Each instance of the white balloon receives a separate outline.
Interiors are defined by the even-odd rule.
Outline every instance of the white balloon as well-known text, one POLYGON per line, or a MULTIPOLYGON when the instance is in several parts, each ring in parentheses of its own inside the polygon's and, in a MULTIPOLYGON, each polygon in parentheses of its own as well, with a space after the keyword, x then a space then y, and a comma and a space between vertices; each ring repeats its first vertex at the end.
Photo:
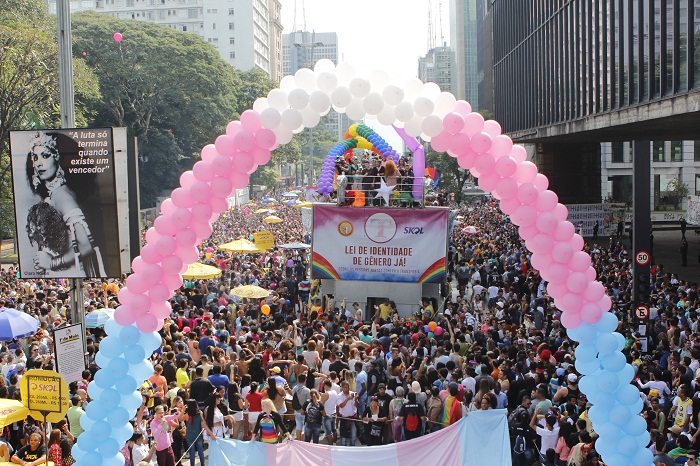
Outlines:
POLYGON ((359 98, 353 98, 346 108, 346 114, 350 120, 361 120, 365 116, 365 112, 363 102, 363 100, 359 98))
POLYGON ((297 128, 303 124, 302 116, 300 111, 290 108, 283 111, 281 115, 282 125, 291 130, 293 130, 297 128))
POLYGON ((257 99, 256 100, 253 105, 253 110, 254 110, 260 114, 264 109, 269 108, 269 104, 267 98, 263 97, 257 99))
POLYGON ((326 111, 330 108, 331 104, 330 96, 324 92, 318 90, 313 92, 309 96, 309 107, 315 111, 320 114, 326 111))
POLYGON ((434 105, 433 101, 429 98, 424 96, 420 96, 415 99, 414 104, 414 109, 416 114, 420 116, 424 117, 431 114, 434 109, 434 105))
POLYGON ((294 75, 288 75, 283 77, 280 83, 280 89, 286 92, 288 92, 297 87, 295 82, 295 78, 294 75))
POLYGON ((367 79, 356 77, 351 80, 349 84, 349 88, 354 97, 360 98, 364 98, 370 93, 371 87, 370 83, 367 79))
POLYGON ((294 109, 301 110, 307 106, 309 102, 309 96, 305 90, 300 88, 297 88, 290 91, 288 95, 288 102, 290 107, 294 109))
POLYGON ((345 85, 349 84, 350 80, 354 77, 356 73, 355 68, 350 64, 345 62, 341 62, 336 68, 336 74, 338 78, 338 85, 345 85))
POLYGON ((384 100, 381 94, 377 92, 372 92, 364 98, 364 108, 368 115, 377 115, 381 112, 384 107, 384 100))
POLYGON ((404 123, 410 120, 414 116, 414 112, 413 105, 407 101, 403 101, 396 106, 394 111, 394 115, 397 120, 404 123))
POLYGON ((308 92, 312 92, 315 88, 315 76, 313 71, 307 68, 300 68, 295 74, 295 82, 297 86, 303 89, 308 92))
POLYGON ((442 119, 435 115, 429 115, 423 120, 422 125, 422 133, 430 137, 436 136, 442 132, 442 119))
POLYGON ((438 96, 441 92, 440 86, 433 82, 428 82, 423 84, 423 87, 422 94, 427 97, 433 98, 438 96))
POLYGON ((420 137, 426 142, 430 142, 432 138, 426 134, 425 133, 421 133, 420 137))
POLYGON ((273 130, 276 136, 278 144, 282 145, 288 143, 292 140, 293 134, 291 130, 283 125, 279 125, 273 130))
POLYGON ((269 129, 273 129, 280 125, 281 121, 281 114, 276 108, 272 107, 268 107, 260 113, 260 120, 263 127, 269 129))
POLYGON ((378 121, 383 125, 388 126, 394 124, 396 119, 394 115, 395 107, 390 105, 385 105, 381 112, 377 116, 378 121))
POLYGON ((405 82, 403 86, 404 92, 404 100, 412 101, 422 93, 423 87, 423 83, 420 79, 416 78, 411 78, 405 82))
POLYGON ((316 78, 316 84, 319 89, 324 92, 330 93, 337 87, 338 83, 338 79, 335 73, 335 69, 331 72, 320 72, 316 78))
POLYGON ((292 131, 293 134, 297 134, 302 132, 305 128, 303 124, 297 128, 292 131))
POLYGON ((404 91, 399 86, 393 85, 388 85, 383 89, 382 94, 385 102, 389 105, 393 106, 398 104, 403 101, 404 95, 404 91))
POLYGON ((351 100, 352 96, 348 87, 342 86, 338 86, 331 94, 331 102, 334 107, 343 108, 347 107, 351 100))
POLYGON ((418 137, 422 131, 422 126, 423 118, 419 116, 415 116, 405 123, 404 128, 406 134, 412 137, 418 137))
POLYGON ((440 118, 444 118, 444 116, 453 111, 456 103, 456 99, 452 93, 447 92, 443 92, 436 96, 434 100, 435 107, 433 113, 440 118))
POLYGON ((288 108, 288 100, 287 93, 279 89, 273 89, 267 94, 268 102, 270 106, 275 108, 280 111, 282 111, 288 108))
POLYGON ((307 107, 301 111, 302 116, 303 126, 308 128, 312 128, 319 124, 320 118, 319 112, 316 112, 313 108, 307 107))
POLYGON ((373 91, 381 92, 384 88, 389 82, 389 75, 385 71, 381 70, 374 70, 370 73, 369 80, 373 91))
POLYGON ((314 73, 331 72, 335 73, 335 64, 330 60, 325 58, 317 61, 317 62, 314 66, 314 73))

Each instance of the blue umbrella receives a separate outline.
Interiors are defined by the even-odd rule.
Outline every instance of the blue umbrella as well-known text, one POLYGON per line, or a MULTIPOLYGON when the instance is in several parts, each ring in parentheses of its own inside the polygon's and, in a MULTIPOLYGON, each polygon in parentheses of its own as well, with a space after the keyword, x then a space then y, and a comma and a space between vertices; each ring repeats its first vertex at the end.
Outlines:
POLYGON ((37 330, 39 326, 38 320, 24 312, 9 308, 0 308, 0 341, 10 341, 17 338, 22 338, 34 334, 37 330))
POLYGON ((289 200, 284 202, 284 205, 287 206, 292 206, 300 204, 302 203, 297 199, 293 199, 295 200, 289 200))
POLYGON ((87 314, 85 318, 85 322, 86 328, 94 328, 103 327, 108 320, 113 316, 113 311, 109 309, 98 309, 87 314))

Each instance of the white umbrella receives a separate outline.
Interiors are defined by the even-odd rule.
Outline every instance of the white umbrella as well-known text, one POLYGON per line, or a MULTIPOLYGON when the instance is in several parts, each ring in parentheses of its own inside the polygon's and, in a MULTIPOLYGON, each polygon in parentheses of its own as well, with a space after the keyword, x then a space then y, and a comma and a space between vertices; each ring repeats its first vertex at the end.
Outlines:
POLYGON ((480 232, 480 230, 478 227, 472 226, 466 226, 462 231, 462 233, 467 234, 476 234, 480 232))

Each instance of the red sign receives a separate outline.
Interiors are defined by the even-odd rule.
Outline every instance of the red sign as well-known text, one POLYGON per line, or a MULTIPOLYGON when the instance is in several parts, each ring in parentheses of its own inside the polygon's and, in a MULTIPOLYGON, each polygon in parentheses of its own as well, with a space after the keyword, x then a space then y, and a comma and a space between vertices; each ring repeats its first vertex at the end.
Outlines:
POLYGON ((648 306, 644 305, 638 305, 635 309, 635 315, 637 319, 647 319, 649 316, 649 310, 648 306))
POLYGON ((638 251, 635 256, 635 260, 638 265, 643 265, 641 266, 648 265, 650 262, 650 254, 646 251, 638 251))

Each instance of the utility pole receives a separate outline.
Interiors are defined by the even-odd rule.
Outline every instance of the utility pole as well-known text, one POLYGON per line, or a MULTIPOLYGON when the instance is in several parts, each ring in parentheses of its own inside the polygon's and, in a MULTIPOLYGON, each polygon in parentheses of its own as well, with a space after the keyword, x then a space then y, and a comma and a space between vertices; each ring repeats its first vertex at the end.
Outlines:
MULTIPOLYGON (((73 79, 72 45, 70 11, 70 0, 57 0, 58 53, 59 71, 61 128, 75 128, 74 84, 73 79)), ((69 285, 71 300, 71 322, 81 324, 81 329, 85 332, 84 319, 85 315, 84 310, 83 279, 70 279, 69 285)), ((83 335, 83 352, 87 353, 86 341, 83 335)))

